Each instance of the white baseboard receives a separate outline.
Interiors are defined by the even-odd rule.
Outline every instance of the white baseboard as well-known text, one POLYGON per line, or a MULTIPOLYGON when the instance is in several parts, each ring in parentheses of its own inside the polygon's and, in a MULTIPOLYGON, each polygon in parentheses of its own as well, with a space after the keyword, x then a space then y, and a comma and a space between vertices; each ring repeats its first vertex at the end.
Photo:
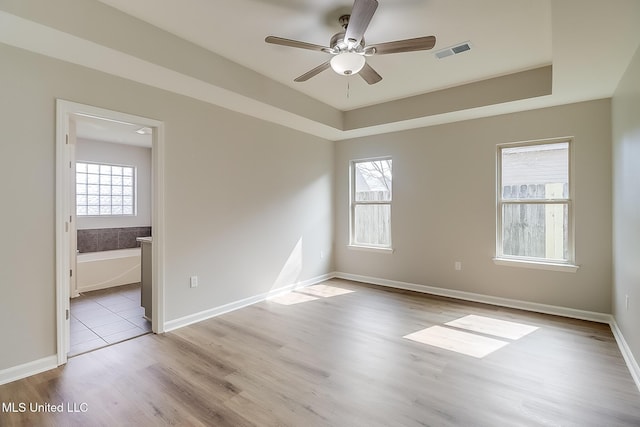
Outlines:
POLYGON ((56 354, 44 358, 9 368, 0 371, 0 385, 6 384, 18 380, 58 367, 56 354))
POLYGON ((543 304, 486 295, 442 288, 397 281, 372 277, 339 272, 335 272, 334 277, 388 287, 453 298, 469 301, 477 302, 512 308, 541 313, 561 316, 609 324, 611 318, 610 314, 601 313, 543 304))
POLYGON ((634 357, 614 317, 611 316, 610 326, 617 343, 629 370, 634 381, 639 391, 640 389, 640 367, 634 357))
POLYGON ((329 273, 282 287, 260 294, 240 300, 236 301, 217 307, 165 322, 164 327, 164 332, 168 332, 179 328, 211 318, 263 301, 267 299, 296 289, 301 288, 322 282, 335 277, 333 273, 329 273))

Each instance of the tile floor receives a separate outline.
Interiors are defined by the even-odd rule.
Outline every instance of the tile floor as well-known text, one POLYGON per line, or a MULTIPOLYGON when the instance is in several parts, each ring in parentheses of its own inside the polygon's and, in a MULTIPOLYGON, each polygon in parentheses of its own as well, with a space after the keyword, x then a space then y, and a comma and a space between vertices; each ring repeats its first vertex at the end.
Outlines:
POLYGON ((70 349, 69 356, 73 356, 151 332, 151 323, 143 317, 144 311, 140 304, 140 283, 101 290, 83 293, 80 297, 71 299, 70 306, 70 349))

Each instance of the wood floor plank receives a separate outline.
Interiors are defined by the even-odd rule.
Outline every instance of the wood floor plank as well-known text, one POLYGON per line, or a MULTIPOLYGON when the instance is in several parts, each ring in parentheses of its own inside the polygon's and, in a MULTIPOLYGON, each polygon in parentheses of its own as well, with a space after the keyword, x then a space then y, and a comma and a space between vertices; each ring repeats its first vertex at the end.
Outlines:
POLYGON ((86 404, 86 412, 40 413, 0 413, 1 426, 111 426, 115 425, 268 426, 640 426, 640 396, 607 325, 389 289, 335 279, 311 290, 317 299, 290 305, 267 301, 162 335, 147 335, 70 359, 66 366, 0 387, 0 403, 86 404), (475 357, 403 338, 409 334, 435 327, 484 338, 493 337, 508 343, 483 357, 475 357), (507 331, 508 338, 493 335, 507 331))

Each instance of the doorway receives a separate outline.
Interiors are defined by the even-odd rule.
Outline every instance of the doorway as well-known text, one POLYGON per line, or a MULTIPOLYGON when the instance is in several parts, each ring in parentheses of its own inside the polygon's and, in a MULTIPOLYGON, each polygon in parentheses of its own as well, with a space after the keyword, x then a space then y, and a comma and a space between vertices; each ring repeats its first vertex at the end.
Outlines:
MULTIPOLYGON (((109 124, 122 128, 133 128, 148 134, 150 141, 151 156, 149 217, 154 241, 151 250, 151 287, 152 291, 151 306, 151 330, 157 334, 164 331, 163 220, 163 165, 164 132, 162 122, 146 118, 62 100, 57 100, 56 159, 56 257, 57 275, 56 279, 57 297, 57 353, 59 365, 66 363, 71 346, 70 333, 71 322, 79 320, 71 312, 70 298, 78 296, 82 291, 86 291, 85 306, 101 301, 105 303, 120 300, 125 305, 126 299, 133 300, 137 290, 130 288, 117 290, 118 284, 109 284, 110 289, 97 290, 106 286, 103 282, 81 289, 77 283, 79 267, 76 263, 78 217, 76 213, 80 212, 82 219, 86 220, 82 208, 76 208, 76 154, 77 124, 82 122, 83 132, 109 124), (116 290, 123 293, 115 295, 116 290)), ((103 305, 100 309, 109 309, 103 305)), ((130 207, 124 206, 125 212, 130 207)), ((113 241, 105 243, 113 245, 113 241)), ((106 346, 109 340, 104 340, 106 346)))

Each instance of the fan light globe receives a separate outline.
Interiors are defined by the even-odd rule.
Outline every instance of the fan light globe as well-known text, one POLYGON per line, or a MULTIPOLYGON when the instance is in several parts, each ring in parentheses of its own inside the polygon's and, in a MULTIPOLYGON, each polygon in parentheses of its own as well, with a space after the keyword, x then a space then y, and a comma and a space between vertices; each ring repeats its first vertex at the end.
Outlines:
POLYGON ((333 57, 330 62, 331 68, 337 73, 341 75, 347 75, 356 74, 363 68, 365 64, 365 60, 364 56, 351 52, 343 52, 333 57))

